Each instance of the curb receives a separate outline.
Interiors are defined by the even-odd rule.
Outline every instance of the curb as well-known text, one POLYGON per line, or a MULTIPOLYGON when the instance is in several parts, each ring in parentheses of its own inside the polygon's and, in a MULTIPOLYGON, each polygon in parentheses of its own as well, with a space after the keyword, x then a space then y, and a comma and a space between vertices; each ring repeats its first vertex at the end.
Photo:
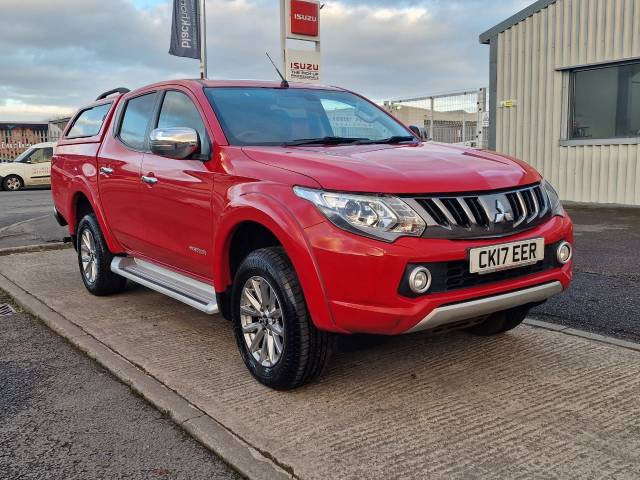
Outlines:
POLYGON ((532 327, 545 329, 572 336, 586 339, 594 341, 640 352, 640 343, 636 343, 585 331, 564 326, 531 318, 524 320, 524 324, 532 327))
POLYGON ((0 249, 0 256, 5 256, 15 254, 38 252, 46 251, 67 249, 72 247, 71 243, 56 242, 54 243, 40 244, 27 246, 15 247, 4 248, 0 249))
POLYGON ((206 413, 190 403, 183 397, 79 327, 4 276, 0 273, 0 289, 4 290, 10 297, 26 311, 36 317, 51 329, 112 373, 117 378, 161 412, 167 415, 179 426, 223 460, 239 473, 250 480, 282 480, 295 478, 271 460, 206 413))

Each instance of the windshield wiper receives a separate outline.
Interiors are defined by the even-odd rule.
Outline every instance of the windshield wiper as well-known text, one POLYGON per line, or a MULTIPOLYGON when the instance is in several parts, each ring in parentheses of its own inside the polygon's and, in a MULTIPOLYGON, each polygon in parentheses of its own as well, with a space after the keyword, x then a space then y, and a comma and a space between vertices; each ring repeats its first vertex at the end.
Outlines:
POLYGON ((408 136, 393 136, 385 139, 377 140, 367 140, 356 142, 362 144, 397 144, 406 142, 410 142, 415 143, 419 141, 415 137, 406 135, 408 136))
POLYGON ((361 142, 367 139, 361 138, 340 137, 334 136, 325 136, 327 137, 294 140, 289 142, 284 143, 284 146, 292 146, 315 145, 330 145, 351 144, 361 142))

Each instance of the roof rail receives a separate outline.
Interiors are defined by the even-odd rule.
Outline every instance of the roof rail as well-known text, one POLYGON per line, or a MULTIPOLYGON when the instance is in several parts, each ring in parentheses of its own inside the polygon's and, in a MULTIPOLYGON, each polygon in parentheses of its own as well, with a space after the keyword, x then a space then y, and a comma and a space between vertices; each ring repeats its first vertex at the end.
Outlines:
POLYGON ((113 89, 103 93, 99 95, 96 99, 96 101, 103 99, 115 93, 124 94, 125 94, 131 91, 130 90, 126 88, 122 87, 118 87, 118 88, 113 89))

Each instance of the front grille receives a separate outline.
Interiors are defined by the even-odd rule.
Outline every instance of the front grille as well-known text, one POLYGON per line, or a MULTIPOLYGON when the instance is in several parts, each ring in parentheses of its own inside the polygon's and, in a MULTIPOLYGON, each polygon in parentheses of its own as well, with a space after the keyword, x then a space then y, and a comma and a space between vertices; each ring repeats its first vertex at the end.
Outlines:
POLYGON ((488 238, 505 236, 529 229, 545 221, 551 214, 547 195, 540 184, 503 191, 486 192, 474 194, 437 195, 416 197, 408 200, 428 224, 423 237, 428 238, 488 238))
POLYGON ((469 260, 445 262, 413 264, 408 266, 398 292, 405 296, 414 298, 420 296, 410 290, 407 281, 410 272, 417 266, 423 266, 429 269, 432 275, 432 284, 427 294, 448 292, 461 289, 474 287, 527 276, 560 267, 556 259, 556 251, 559 243, 545 246, 545 256, 544 260, 535 264, 481 275, 469 272, 469 260))

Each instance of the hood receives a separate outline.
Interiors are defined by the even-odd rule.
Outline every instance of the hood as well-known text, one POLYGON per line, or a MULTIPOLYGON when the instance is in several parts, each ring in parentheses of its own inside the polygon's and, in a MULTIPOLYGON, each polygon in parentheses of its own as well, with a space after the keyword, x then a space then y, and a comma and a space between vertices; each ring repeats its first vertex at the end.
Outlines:
POLYGON ((424 143, 419 145, 372 145, 325 147, 243 147, 245 154, 256 161, 292 171, 311 177, 327 190, 401 194, 416 193, 446 193, 503 189, 538 182, 541 177, 535 170, 523 162, 491 152, 435 143, 424 143))
POLYGON ((23 164, 11 161, 9 162, 1 162, 0 165, 0 176, 5 175, 8 173, 14 173, 20 169, 21 167, 22 169, 23 164))

